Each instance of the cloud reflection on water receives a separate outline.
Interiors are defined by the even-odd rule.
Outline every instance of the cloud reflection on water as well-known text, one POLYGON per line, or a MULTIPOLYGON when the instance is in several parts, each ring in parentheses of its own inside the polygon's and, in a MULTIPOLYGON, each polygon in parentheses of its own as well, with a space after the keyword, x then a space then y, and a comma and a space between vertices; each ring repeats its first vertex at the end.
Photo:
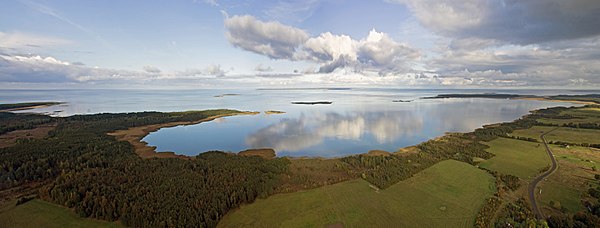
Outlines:
POLYGON ((335 112, 302 114, 297 118, 288 118, 282 119, 277 123, 268 126, 248 135, 246 139, 246 144, 252 148, 272 148, 278 151, 286 151, 291 152, 300 150, 323 143, 325 139, 350 140, 367 140, 372 137, 375 143, 384 143, 393 141, 399 137, 408 136, 420 132, 423 127, 423 118, 410 111, 389 111, 387 112, 355 112, 340 114, 335 112))

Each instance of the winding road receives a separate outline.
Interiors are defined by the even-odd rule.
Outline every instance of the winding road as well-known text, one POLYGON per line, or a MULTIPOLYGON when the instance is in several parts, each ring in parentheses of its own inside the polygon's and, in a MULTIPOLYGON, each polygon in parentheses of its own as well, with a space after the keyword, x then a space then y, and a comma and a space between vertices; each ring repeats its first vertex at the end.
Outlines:
POLYGON ((533 210, 534 213, 538 219, 543 219, 544 217, 541 211, 540 211, 535 198, 535 193, 537 185, 537 184, 545 178, 552 174, 558 167, 556 160, 544 137, 547 134, 557 129, 558 127, 547 132, 543 133, 540 137, 551 160, 551 165, 550 169, 546 171, 534 179, 533 179, 529 185, 528 190, 529 197, 533 210))

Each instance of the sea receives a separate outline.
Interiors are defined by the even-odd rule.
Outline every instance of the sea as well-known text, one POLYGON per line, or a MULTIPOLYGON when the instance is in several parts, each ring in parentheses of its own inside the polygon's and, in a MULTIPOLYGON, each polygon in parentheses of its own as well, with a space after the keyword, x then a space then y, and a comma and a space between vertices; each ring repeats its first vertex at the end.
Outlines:
POLYGON ((273 148, 278 156, 301 157, 337 157, 363 153, 373 150, 396 151, 401 148, 414 145, 450 132, 468 132, 488 124, 515 120, 535 109, 559 106, 579 106, 568 102, 474 98, 421 99, 439 94, 458 93, 504 93, 528 95, 589 94, 600 92, 588 90, 504 90, 482 89, 404 89, 382 88, 271 88, 267 89, 187 89, 183 90, 147 89, 83 89, 61 90, 0 90, 0 103, 10 103, 40 101, 61 101, 62 105, 23 111, 49 114, 55 116, 66 116, 86 114, 155 111, 165 112, 212 109, 231 109, 262 112, 257 115, 245 115, 226 117, 198 124, 163 128, 146 136, 142 140, 162 151, 170 151, 180 154, 193 156, 203 152, 214 150, 236 152, 248 149, 273 148), (309 105, 292 103, 293 102, 327 101, 332 103, 309 105), (281 111, 281 114, 265 114, 264 111, 281 111))

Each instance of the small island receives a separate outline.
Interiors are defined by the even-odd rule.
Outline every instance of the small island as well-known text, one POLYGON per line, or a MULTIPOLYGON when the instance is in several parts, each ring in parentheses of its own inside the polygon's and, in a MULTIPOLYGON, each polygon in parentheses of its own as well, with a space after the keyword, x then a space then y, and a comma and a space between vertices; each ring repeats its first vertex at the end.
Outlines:
POLYGON ((325 104, 331 104, 334 102, 328 101, 315 101, 313 102, 290 102, 293 104, 310 105, 325 104))
POLYGON ((283 114, 287 113, 283 111, 272 110, 268 110, 263 112, 267 115, 278 114, 283 114))
POLYGON ((228 96, 238 96, 241 94, 227 93, 225 94, 216 95, 213 97, 218 98, 222 98, 228 96))
POLYGON ((412 100, 394 100, 391 102, 398 103, 408 103, 414 101, 412 100))

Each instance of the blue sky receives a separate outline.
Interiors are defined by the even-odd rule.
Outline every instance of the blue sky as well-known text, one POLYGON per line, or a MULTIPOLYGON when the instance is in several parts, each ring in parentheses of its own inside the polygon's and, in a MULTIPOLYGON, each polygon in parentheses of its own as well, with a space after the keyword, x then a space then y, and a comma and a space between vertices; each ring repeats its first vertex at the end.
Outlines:
POLYGON ((7 0, 0 3, 0 84, 4 87, 49 87, 71 85, 86 87, 117 87, 125 85, 215 87, 316 86, 468 87, 594 87, 600 84, 600 2, 592 0, 535 0, 523 2, 496 0, 398 0, 376 1, 352 0, 268 1, 209 1, 199 0, 177 1, 7 0))

